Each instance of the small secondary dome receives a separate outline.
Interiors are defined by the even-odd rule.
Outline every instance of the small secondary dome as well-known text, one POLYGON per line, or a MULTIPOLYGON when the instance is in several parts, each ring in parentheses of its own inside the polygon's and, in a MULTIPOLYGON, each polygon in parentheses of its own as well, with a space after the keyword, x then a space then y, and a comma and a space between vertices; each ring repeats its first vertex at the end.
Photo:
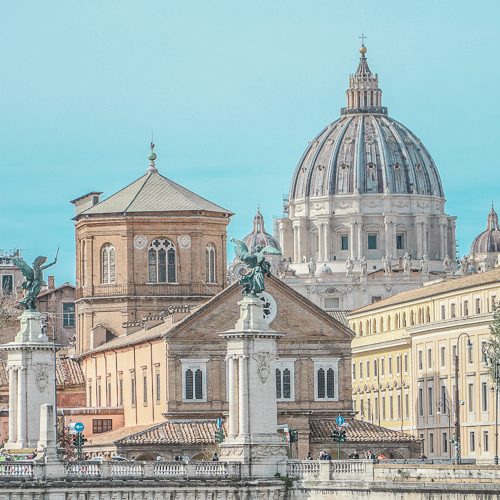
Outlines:
POLYGON ((500 252, 500 232, 498 216, 493 206, 492 206, 487 218, 487 229, 475 238, 471 246, 470 253, 474 255, 500 252))
POLYGON ((378 75, 370 71, 365 54, 367 50, 363 43, 360 52, 360 61, 356 72, 350 75, 348 88, 346 92, 347 106, 341 110, 341 117, 321 131, 309 145, 300 160, 293 176, 289 196, 289 202, 304 198, 348 194, 408 194, 427 195, 445 198, 438 171, 431 156, 418 137, 402 124, 388 116, 386 107, 382 107, 382 92, 378 85, 378 75))
POLYGON ((258 209, 253 222, 253 228, 252 232, 245 237, 244 241, 248 248, 251 252, 255 252, 258 245, 262 247, 271 246, 280 251, 281 254, 281 248, 278 242, 275 237, 265 231, 264 223, 264 219, 259 209, 258 209))

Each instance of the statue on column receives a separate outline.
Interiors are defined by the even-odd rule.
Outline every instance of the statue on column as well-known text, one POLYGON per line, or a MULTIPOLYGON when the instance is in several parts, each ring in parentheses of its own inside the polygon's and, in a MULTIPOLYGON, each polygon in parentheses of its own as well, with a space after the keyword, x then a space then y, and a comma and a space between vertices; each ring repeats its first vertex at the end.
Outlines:
POLYGON ((366 256, 362 256, 360 260, 360 274, 361 276, 365 276, 367 273, 367 261, 365 257, 366 256))
POLYGON ((37 311, 35 301, 45 283, 43 279, 43 271, 57 263, 58 249, 54 261, 46 265, 47 257, 43 256, 37 256, 33 263, 33 268, 26 263, 22 257, 13 257, 12 261, 21 271, 25 279, 21 287, 26 290, 24 297, 19 303, 25 310, 32 311, 37 311))
POLYGON ((239 259, 247 265, 248 271, 239 279, 239 283, 243 288, 242 295, 255 296, 265 290, 264 277, 271 277, 271 264, 265 260, 265 254, 281 255, 280 251, 271 246, 262 247, 261 245, 257 245, 255 253, 251 253, 246 245, 243 241, 231 238, 231 242, 235 243, 236 247, 236 254, 239 259))
POLYGON ((467 256, 465 254, 462 259, 460 259, 459 263, 460 273, 461 275, 465 275, 469 273, 470 268, 470 264, 467 256))
POLYGON ((354 265, 354 263, 351 257, 347 257, 346 262, 345 260, 346 272, 346 277, 348 277, 352 276, 352 272, 354 265))
POLYGON ((420 260, 420 272, 423 274, 427 274, 428 272, 428 258, 427 254, 423 254, 421 259, 420 260))
POLYGON ((402 264, 403 262, 403 271, 405 274, 409 274, 411 270, 411 257, 408 252, 405 252, 404 256, 403 254, 402 264))
POLYGON ((443 262, 444 271, 448 273, 452 271, 452 261, 449 256, 448 254, 447 254, 443 262))
POLYGON ((384 275, 387 276, 391 276, 392 274, 392 261, 391 263, 392 256, 384 256, 382 259, 382 261, 384 269, 384 275))

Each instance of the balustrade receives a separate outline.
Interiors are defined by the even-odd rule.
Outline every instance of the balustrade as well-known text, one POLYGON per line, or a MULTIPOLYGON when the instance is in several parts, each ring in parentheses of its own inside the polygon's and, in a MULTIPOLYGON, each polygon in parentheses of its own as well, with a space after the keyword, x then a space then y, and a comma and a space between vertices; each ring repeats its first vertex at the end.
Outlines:
POLYGON ((175 477, 186 476, 186 464, 177 462, 159 462, 154 465, 153 472, 154 476, 165 477, 175 477))
POLYGON ((5 478, 32 478, 34 470, 34 465, 31 463, 0 463, 0 477, 5 478))

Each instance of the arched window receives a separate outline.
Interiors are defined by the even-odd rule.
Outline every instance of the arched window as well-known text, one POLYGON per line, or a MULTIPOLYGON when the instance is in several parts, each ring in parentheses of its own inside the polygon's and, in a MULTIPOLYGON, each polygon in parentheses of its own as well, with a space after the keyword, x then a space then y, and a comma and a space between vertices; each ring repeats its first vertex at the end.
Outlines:
POLYGON ((375 334, 377 333, 376 320, 377 319, 373 319, 372 326, 372 333, 375 334))
POLYGON ((115 264, 115 250, 112 244, 105 244, 101 250, 101 283, 105 284, 109 284, 116 283, 115 264))
POLYGON ((214 245, 210 244, 206 247, 206 283, 216 283, 216 254, 214 245))
POLYGON ((363 334, 363 326, 361 320, 359 323, 359 335, 362 336, 363 334))
POLYGON ((327 369, 326 378, 326 386, 327 398, 333 399, 334 397, 334 372, 332 368, 327 369))
POLYGON ((389 332, 391 329, 391 317, 392 316, 388 315, 387 322, 387 328, 389 332))
POLYGON ((193 371, 189 368, 185 373, 185 397, 188 401, 193 399, 193 371))
POLYGON ((291 395, 291 377, 290 370, 287 368, 283 370, 283 398, 288 399, 290 399, 291 395))
POLYGON ((406 312, 403 312, 402 321, 402 325, 404 329, 407 325, 406 324, 406 312))
POLYGON ((282 397, 282 385, 281 370, 277 369, 276 370, 276 395, 277 399, 281 399, 282 397))
POLYGON ((174 283, 177 281, 176 270, 176 252, 174 244, 169 239, 156 239, 149 244, 148 255, 148 275, 150 283, 174 283))
POLYGON ((384 324, 383 317, 380 317, 379 328, 380 333, 383 333, 384 329, 384 324))
POLYGON ((366 335, 370 335, 370 321, 368 320, 366 320, 366 335))
POLYGON ((323 399, 325 398, 325 372, 323 368, 320 368, 317 373, 317 394, 318 398, 323 399))
POLYGON ((422 308, 419 308, 418 311, 418 324, 422 324, 423 322, 423 312, 422 308))
POLYGON ((400 328, 399 314, 396 314, 395 317, 395 328, 398 329, 400 328))
POLYGON ((410 313, 410 326, 413 326, 415 323, 415 315, 413 309, 410 313))
POLYGON ((430 316, 430 309, 427 305, 426 312, 426 322, 429 323, 431 321, 430 316))

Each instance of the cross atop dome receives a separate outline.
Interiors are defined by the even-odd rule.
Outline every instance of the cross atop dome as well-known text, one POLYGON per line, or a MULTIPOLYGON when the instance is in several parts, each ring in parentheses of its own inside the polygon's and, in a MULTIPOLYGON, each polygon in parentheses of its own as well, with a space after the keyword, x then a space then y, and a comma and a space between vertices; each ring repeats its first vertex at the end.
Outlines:
POLYGON ((499 227, 498 216, 494 208, 493 201, 492 204, 491 209, 488 215, 488 217, 487 230, 492 231, 499 231, 500 229, 499 227))

